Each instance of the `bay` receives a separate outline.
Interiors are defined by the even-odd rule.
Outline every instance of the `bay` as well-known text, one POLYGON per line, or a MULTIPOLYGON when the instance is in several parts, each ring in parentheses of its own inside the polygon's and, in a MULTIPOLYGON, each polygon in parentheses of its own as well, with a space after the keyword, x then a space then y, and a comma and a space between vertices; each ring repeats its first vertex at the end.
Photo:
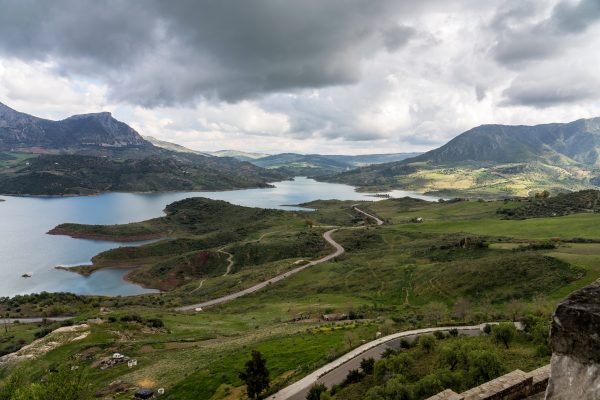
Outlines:
MULTIPOLYGON (((65 291, 81 294, 120 295, 134 295, 153 291, 125 281, 123 277, 127 270, 114 268, 99 271, 87 277, 54 268, 58 265, 67 266, 89 264, 92 257, 98 253, 122 245, 138 245, 145 242, 124 244, 111 242, 78 239, 45 234, 58 224, 68 222, 90 224, 119 224, 139 221, 161 216, 166 205, 179 200, 191 197, 204 197, 223 200, 239 205, 264 208, 299 209, 284 205, 297 204, 320 199, 359 200, 379 200, 368 194, 356 192, 354 187, 348 185, 318 182, 304 177, 298 177, 293 180, 274 183, 275 188, 209 192, 125 193, 107 193, 96 196, 78 197, 1 197, 5 201, 0 203, 0 296, 7 296, 44 291, 54 292, 65 291), (31 278, 23 278, 22 274, 30 274, 31 278)), ((410 192, 396 190, 389 192, 392 197, 412 196, 430 200, 438 199, 410 192)))

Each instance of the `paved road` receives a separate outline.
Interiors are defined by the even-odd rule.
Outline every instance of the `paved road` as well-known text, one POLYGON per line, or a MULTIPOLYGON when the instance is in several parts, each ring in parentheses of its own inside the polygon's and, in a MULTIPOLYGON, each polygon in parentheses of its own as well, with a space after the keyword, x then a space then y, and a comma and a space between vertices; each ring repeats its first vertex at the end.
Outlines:
POLYGON ((178 311, 194 311, 197 309, 204 309, 216 305, 224 303, 255 292, 265 287, 280 281, 301 271, 307 268, 324 262, 329 261, 345 252, 344 248, 334 240, 331 236, 337 229, 331 229, 323 234, 323 237, 331 246, 335 248, 334 252, 317 260, 308 263, 267 280, 248 288, 235 293, 200 303, 180 307, 175 309, 178 311))
POLYGON ((420 335, 432 333, 436 331, 442 331, 446 332, 452 329, 457 329, 461 335, 476 336, 481 334, 486 323, 478 325, 470 326, 446 327, 438 327, 421 329, 402 332, 397 333, 383 337, 362 345, 346 354, 334 361, 322 367, 298 381, 290 385, 267 398, 269 400, 304 400, 311 386, 317 383, 322 383, 329 387, 342 382, 350 370, 359 368, 362 359, 372 357, 376 359, 380 358, 382 353, 388 348, 399 348, 401 339, 405 339, 410 340, 420 335))
POLYGON ((384 221, 373 215, 365 212, 366 211, 361 210, 356 206, 358 205, 353 205, 352 208, 353 209, 358 212, 374 220, 375 220, 376 224, 379 225, 383 225, 384 223, 384 221))

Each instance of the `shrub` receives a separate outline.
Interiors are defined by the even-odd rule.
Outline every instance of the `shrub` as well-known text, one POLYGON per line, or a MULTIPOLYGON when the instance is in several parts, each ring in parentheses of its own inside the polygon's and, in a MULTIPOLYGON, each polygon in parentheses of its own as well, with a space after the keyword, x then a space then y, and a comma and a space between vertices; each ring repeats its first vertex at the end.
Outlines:
POLYGON ((429 353, 434 349, 436 345, 436 341, 434 337, 430 335, 425 335, 420 338, 419 343, 420 347, 426 352, 429 353))
POLYGON ((306 397, 306 400, 320 400, 323 393, 327 392, 327 389, 324 384, 314 384, 310 389, 306 397))
POLYGON ((48 327, 45 327, 35 332, 34 335, 35 338, 38 339, 42 338, 46 336, 53 331, 52 330, 52 329, 48 327))
POLYGON ((443 331, 435 331, 433 334, 436 339, 438 340, 442 340, 446 337, 443 331))

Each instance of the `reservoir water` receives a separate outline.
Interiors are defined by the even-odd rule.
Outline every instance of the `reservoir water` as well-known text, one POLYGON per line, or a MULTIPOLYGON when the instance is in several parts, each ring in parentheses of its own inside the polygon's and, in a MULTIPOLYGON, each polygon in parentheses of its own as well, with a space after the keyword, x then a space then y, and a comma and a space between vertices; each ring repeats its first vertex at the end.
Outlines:
MULTIPOLYGON (((305 178, 296 178, 295 180, 274 183, 275 187, 266 189, 251 189, 216 192, 178 192, 143 194, 133 193, 111 193, 87 197, 16 197, 0 196, 4 201, 0 203, 0 296, 7 296, 44 291, 54 292, 67 291, 82 294, 129 295, 153 292, 122 280, 126 271, 122 269, 105 269, 86 277, 73 273, 55 269, 57 265, 75 265, 88 264, 93 256, 102 251, 123 245, 119 243, 68 238, 64 236, 47 235, 46 232, 61 223, 68 222, 90 224, 116 224, 140 221, 161 216, 166 205, 175 201, 190 197, 204 197, 223 200, 239 205, 268 208, 293 209, 284 205, 297 204, 319 199, 364 200, 378 200, 367 194, 356 192, 352 186, 319 182, 305 178), (30 274, 31 278, 23 278, 22 274, 30 274)), ((393 197, 411 196, 431 200, 438 199, 409 192, 396 190, 388 193, 393 197)))

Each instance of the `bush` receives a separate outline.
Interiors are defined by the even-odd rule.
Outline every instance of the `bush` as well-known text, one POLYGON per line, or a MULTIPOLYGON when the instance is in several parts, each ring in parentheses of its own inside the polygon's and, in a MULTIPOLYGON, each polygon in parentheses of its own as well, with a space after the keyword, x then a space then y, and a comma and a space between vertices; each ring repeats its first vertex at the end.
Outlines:
POLYGON ((146 325, 147 325, 154 328, 160 328, 164 327, 164 323, 161 319, 157 318, 153 318, 151 319, 147 319, 146 321, 146 325))
POLYGON ((434 349, 436 345, 436 341, 434 337, 430 335, 425 335, 420 338, 419 343, 420 346, 425 352, 430 353, 434 349))
POLYGON ((453 337, 457 337, 459 333, 458 330, 459 329, 454 328, 449 330, 449 336, 453 337))
POLYGON ((47 327, 39 330, 34 333, 34 336, 37 340, 46 336, 53 331, 52 330, 52 329, 48 327, 47 327))
POLYGON ((435 331, 433 334, 436 339, 438 340, 442 340, 446 338, 446 337, 443 331, 435 331))
POLYGON ((373 374, 375 361, 374 358, 367 358, 361 360, 360 366, 363 373, 367 375, 371 375, 373 374))
POLYGON ((327 392, 327 389, 324 384, 314 384, 310 389, 306 397, 306 400, 320 400, 322 394, 327 392))
POLYGON ((492 328, 492 333, 495 341, 503 344, 509 350, 510 344, 513 340, 516 335, 516 329, 513 323, 501 323, 492 328))

